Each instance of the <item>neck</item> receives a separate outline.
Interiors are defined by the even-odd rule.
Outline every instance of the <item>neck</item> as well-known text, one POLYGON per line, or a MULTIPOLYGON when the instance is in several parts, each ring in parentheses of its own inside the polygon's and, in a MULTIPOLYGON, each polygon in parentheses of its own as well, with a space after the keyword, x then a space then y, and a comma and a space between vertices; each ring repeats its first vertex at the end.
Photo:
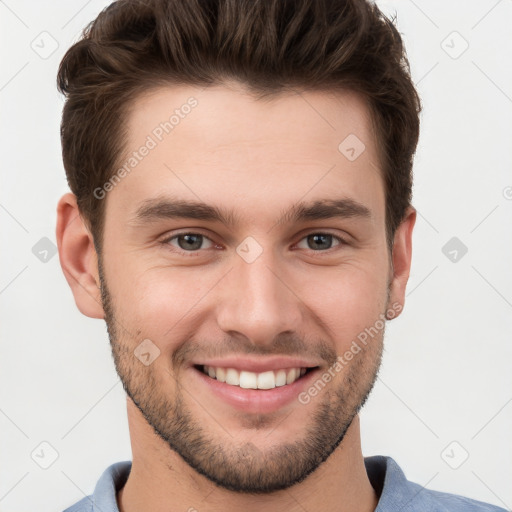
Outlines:
POLYGON ((125 486, 116 494, 120 512, 135 512, 143 509, 158 512, 179 512, 188 511, 229 512, 233 511, 256 512, 263 508, 268 512, 286 511, 331 512, 370 512, 376 509, 378 498, 368 478, 361 450, 359 416, 355 417, 342 442, 325 462, 302 482, 284 490, 265 495, 241 494, 218 487, 193 469, 162 440, 157 436, 130 400, 128 400, 128 414, 133 456, 132 468, 125 486))

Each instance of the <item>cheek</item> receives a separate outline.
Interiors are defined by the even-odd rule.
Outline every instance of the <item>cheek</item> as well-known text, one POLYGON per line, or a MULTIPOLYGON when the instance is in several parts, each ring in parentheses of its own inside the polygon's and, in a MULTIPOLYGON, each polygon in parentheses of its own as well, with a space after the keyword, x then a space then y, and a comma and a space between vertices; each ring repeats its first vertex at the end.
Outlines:
POLYGON ((219 280, 215 276, 197 271, 193 272, 189 269, 151 268, 138 275, 134 275, 129 279, 125 279, 118 289, 116 309, 133 332, 140 332, 143 337, 151 339, 164 351, 172 352, 176 347, 170 345, 174 339, 179 341, 187 338, 191 333, 191 326, 197 328, 200 315, 204 315, 206 300, 203 304, 202 299, 215 284, 219 280))
POLYGON ((387 301, 387 274, 384 267, 379 263, 374 266, 368 265, 348 265, 333 269, 323 276, 311 272, 308 277, 302 279, 301 291, 297 295, 304 298, 304 302, 330 330, 325 334, 331 336, 336 342, 338 352, 344 350, 362 332, 381 318, 381 314, 385 312, 387 301))

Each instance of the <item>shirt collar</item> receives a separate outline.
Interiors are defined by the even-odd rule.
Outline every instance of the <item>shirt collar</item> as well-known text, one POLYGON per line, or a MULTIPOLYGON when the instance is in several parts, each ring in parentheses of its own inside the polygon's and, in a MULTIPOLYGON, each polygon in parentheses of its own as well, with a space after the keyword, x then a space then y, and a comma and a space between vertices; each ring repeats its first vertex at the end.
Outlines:
POLYGON ((111 465, 104 471, 97 483, 92 496, 92 512, 119 512, 116 496, 117 492, 125 485, 130 472, 132 463, 129 461, 123 461, 111 465))
MULTIPOLYGON (((412 510, 411 503, 423 489, 423 487, 408 481, 400 467, 391 457, 383 456, 373 456, 371 457, 366 457, 364 461, 369 479, 379 498, 378 505, 374 512, 384 512, 392 510, 412 510)), ((417 500, 415 506, 422 505, 417 500)))

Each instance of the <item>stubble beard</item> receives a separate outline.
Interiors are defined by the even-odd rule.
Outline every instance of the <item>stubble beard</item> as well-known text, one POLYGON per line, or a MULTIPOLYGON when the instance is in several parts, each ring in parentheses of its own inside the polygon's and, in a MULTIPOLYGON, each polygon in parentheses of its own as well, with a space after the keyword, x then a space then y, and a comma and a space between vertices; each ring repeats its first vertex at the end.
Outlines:
MULTIPOLYGON (((192 415, 186 400, 194 400, 183 388, 183 383, 177 381, 175 396, 170 400, 152 366, 143 366, 132 353, 138 342, 120 342, 118 335, 122 328, 117 319, 111 294, 108 290, 99 258, 99 271, 102 301, 115 367, 127 394, 157 435, 192 468, 220 487, 239 493, 254 494, 266 494, 288 488, 302 481, 313 472, 333 453, 343 440, 354 418, 366 401, 376 381, 382 358, 383 329, 380 337, 364 348, 342 371, 344 377, 335 389, 332 381, 310 401, 317 405, 302 438, 263 449, 248 441, 235 445, 232 437, 218 426, 212 416, 210 425, 206 425, 192 415), (215 429, 219 430, 218 435, 211 432, 215 429)), ((266 423, 264 415, 258 420, 261 428, 266 423)), ((305 407, 298 402, 296 407, 305 407)))

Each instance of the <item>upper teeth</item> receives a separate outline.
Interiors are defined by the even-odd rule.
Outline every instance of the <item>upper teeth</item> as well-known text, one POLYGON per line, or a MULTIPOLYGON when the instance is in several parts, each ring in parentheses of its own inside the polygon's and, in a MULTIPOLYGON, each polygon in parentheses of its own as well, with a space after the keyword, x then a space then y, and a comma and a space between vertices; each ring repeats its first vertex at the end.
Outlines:
POLYGON ((203 372, 219 381, 230 385, 237 386, 248 389, 270 389, 295 382, 298 378, 306 373, 306 368, 301 368, 281 369, 273 371, 267 371, 259 373, 245 371, 241 371, 231 368, 216 367, 204 365, 203 372))

